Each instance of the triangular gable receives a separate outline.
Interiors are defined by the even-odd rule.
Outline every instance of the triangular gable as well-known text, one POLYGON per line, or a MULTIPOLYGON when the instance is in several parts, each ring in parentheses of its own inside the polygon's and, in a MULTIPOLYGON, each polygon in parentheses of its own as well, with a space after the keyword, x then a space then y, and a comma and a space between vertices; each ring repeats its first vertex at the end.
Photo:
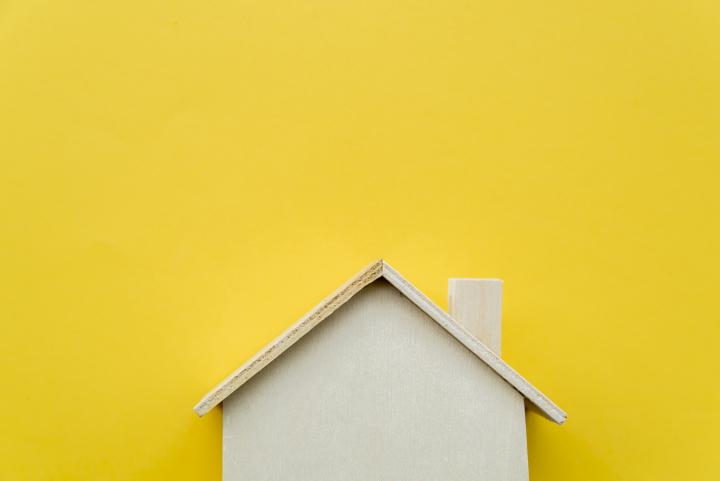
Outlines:
POLYGON ((220 403, 281 354, 366 286, 381 277, 385 279, 500 376, 550 419, 559 424, 563 423, 567 417, 566 413, 526 380, 511 367, 459 324, 383 260, 378 260, 367 267, 344 284, 293 325, 225 379, 211 391, 194 407, 194 411, 201 417, 220 403))

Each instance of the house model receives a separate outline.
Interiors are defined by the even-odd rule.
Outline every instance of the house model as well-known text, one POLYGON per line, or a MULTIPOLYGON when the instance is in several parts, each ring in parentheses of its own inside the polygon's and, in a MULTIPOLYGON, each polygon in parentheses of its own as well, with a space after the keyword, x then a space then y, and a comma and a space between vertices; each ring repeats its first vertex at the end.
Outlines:
POLYGON ((382 259, 363 269, 207 394, 193 409, 201 416, 223 403, 223 481, 528 481, 525 407, 532 407, 552 421, 562 425, 567 415, 500 358, 500 324, 501 282, 497 280, 451 279, 449 285, 449 314, 443 311, 382 259))

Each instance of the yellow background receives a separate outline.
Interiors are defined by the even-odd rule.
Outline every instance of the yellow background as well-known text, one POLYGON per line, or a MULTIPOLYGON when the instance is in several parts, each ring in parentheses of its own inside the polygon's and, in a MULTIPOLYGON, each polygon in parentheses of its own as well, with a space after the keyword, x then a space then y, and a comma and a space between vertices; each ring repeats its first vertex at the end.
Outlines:
POLYGON ((569 413, 569 422, 560 428, 533 414, 529 420, 530 469, 533 480, 717 480, 720 476, 719 313, 720 7, 716 1, 352 1, 68 1, 0 0, 0 387, 0 478, 4 480, 220 480, 221 411, 199 420, 190 409, 207 390, 371 259, 383 256, 439 304, 446 307, 446 281, 451 276, 501 277, 505 280, 504 357, 569 413))

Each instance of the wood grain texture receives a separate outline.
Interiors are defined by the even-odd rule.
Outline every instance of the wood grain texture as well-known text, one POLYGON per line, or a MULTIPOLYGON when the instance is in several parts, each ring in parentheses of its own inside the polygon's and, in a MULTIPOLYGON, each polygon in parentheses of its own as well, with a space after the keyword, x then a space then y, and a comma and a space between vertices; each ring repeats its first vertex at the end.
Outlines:
POLYGON ((451 278, 448 282, 448 304, 450 316, 464 327, 479 340, 499 356, 501 355, 502 281, 497 279, 483 279, 451 278))
POLYGON ((566 414, 548 398, 528 382, 499 357, 417 289, 386 262, 379 259, 352 278, 247 362, 235 371, 205 396, 193 409, 201 417, 231 394, 316 326, 370 283, 382 276, 433 320, 484 362, 501 377, 521 393, 548 418, 559 424, 565 422, 566 414))
POLYGON ((223 402, 223 480, 306 481, 394 480, 421 481, 454 480, 527 481, 528 475, 523 396, 386 281, 378 279, 362 291, 223 402))

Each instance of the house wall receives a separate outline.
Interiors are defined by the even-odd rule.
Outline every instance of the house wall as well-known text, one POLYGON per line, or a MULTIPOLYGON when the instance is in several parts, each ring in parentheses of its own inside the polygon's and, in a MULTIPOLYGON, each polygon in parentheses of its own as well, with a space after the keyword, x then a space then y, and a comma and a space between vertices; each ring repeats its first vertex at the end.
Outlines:
POLYGON ((449 480, 526 481, 528 476, 523 397, 383 279, 372 283, 232 395, 223 403, 223 481, 331 481, 426 481, 449 480))

